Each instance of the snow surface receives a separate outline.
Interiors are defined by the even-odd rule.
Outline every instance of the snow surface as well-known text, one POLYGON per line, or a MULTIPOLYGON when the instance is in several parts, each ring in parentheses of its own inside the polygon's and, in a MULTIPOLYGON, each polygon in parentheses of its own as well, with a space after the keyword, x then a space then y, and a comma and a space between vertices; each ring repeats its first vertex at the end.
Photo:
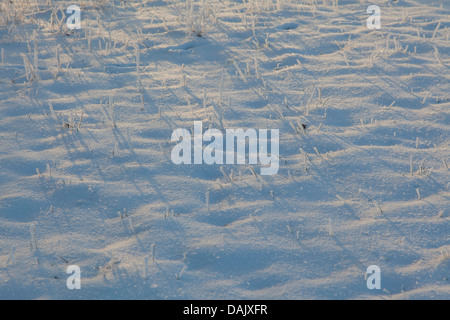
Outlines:
POLYGON ((5 53, 0 68, 0 299, 450 299, 450 107, 450 0, 411 1, 289 0, 133 1, 106 0, 94 1, 17 0, 0 3, 0 49, 5 53), (178 128, 190 129, 200 119, 206 128, 280 129, 280 170, 276 176, 259 176, 259 165, 174 165, 171 161, 171 133, 178 128), (82 30, 66 30, 66 7, 74 4, 81 6, 82 30), (369 265, 381 266, 382 290, 369 290, 366 285, 366 270, 369 265), (366 28, 368 5, 380 5, 383 22, 380 31, 366 28), (82 273, 82 290, 67 290, 67 266, 79 265, 82 273))

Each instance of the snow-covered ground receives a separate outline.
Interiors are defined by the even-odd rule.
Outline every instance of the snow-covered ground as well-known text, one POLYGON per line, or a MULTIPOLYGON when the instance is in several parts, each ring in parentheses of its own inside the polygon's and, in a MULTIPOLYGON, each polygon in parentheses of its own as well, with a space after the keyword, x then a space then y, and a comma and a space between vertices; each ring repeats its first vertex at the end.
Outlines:
POLYGON ((0 251, 0 298, 5 299, 380 299, 450 299, 450 1, 376 0, 182 0, 93 1, 15 0, 0 2, 0 251), (280 129, 280 169, 275 176, 260 176, 259 165, 173 165, 171 133, 178 128, 191 129, 196 121, 203 121, 203 126, 221 129, 280 129), (67 31, 65 10, 71 5, 81 6, 81 30, 67 31), (368 265, 380 266, 382 290, 368 290, 365 277, 368 265), (82 290, 69 290, 66 285, 68 265, 80 266, 82 290), (368 5, 381 6, 381 29, 369 30, 366 25, 368 5))

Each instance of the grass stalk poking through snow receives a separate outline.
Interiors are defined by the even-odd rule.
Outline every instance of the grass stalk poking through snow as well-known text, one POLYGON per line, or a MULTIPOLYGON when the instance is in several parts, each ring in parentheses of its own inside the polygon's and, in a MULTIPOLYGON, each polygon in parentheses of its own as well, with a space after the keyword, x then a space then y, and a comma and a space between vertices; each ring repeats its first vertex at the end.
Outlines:
POLYGON ((92 43, 91 28, 88 28, 87 39, 88 43, 88 47, 89 51, 92 51, 92 43))
POLYGON ((411 154, 410 159, 410 173, 412 177, 413 175, 413 157, 411 154))
POLYGON ((328 232, 330 237, 334 237, 335 234, 332 226, 332 222, 330 218, 329 220, 328 227, 328 232))
POLYGON ((31 83, 38 80, 33 66, 26 55, 24 54, 22 54, 23 59, 24 63, 25 70, 27 81, 31 83))
POLYGON ((55 112, 51 101, 48 102, 48 103, 52 118, 57 122, 58 122, 58 118, 55 112))
POLYGON ((222 73, 220 81, 219 97, 219 102, 222 102, 223 100, 223 85, 224 77, 224 73, 222 73))
POLYGON ((141 79, 140 70, 140 52, 139 45, 136 45, 135 49, 136 53, 136 63, 137 79, 137 83, 138 91, 140 92, 144 91, 142 89, 141 79))
POLYGON ((177 275, 176 273, 176 279, 179 280, 180 280, 182 275, 187 268, 186 264, 185 266, 184 264, 181 270, 177 275))
POLYGON ((152 254, 152 261, 155 262, 155 250, 156 244, 152 244, 151 248, 152 254))
POLYGON ((110 96, 109 99, 109 110, 113 128, 116 128, 116 120, 114 108, 114 104, 112 96, 110 96))
POLYGON ((434 31, 433 36, 432 34, 432 39, 434 39, 436 35, 436 34, 439 29, 441 25, 441 21, 440 20, 435 30, 434 31))
POLYGON ((241 69, 235 60, 234 62, 233 60, 233 63, 239 74, 245 83, 247 83, 247 80, 241 69))
POLYGON ((15 246, 11 247, 10 253, 8 258, 5 264, 5 268, 6 267, 10 265, 14 265, 16 263, 15 256, 15 247, 13 247, 15 246))
POLYGON ((130 228, 133 233, 135 232, 133 223, 132 218, 131 216, 128 216, 128 220, 130 228))
POLYGON ((37 34, 38 33, 34 32, 34 42, 33 40, 34 46, 34 50, 33 54, 34 62, 34 68, 36 76, 36 80, 38 81, 40 80, 39 75, 38 55, 37 38, 37 34))
POLYGON ((61 48, 59 44, 58 45, 56 48, 56 52, 57 68, 57 72, 60 73, 61 71, 61 65, 60 54, 60 50, 61 48))
POLYGON ((145 257, 144 262, 144 279, 147 279, 149 275, 148 274, 148 257, 145 257))
POLYGON ((30 232, 31 240, 30 244, 32 248, 33 246, 33 241, 34 243, 34 248, 36 252, 38 249, 38 243, 36 233, 36 229, 34 224, 32 225, 30 225, 30 232))
POLYGON ((434 54, 437 60, 440 65, 443 65, 443 63, 440 57, 439 52, 437 46, 434 46, 435 52, 434 50, 434 54))

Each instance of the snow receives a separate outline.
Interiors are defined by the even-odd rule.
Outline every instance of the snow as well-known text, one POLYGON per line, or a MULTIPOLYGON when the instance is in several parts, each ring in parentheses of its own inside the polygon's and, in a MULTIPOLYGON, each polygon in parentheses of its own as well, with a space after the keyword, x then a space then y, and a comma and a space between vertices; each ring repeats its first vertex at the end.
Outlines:
POLYGON ((65 10, 78 1, 33 0, 0 3, 0 49, 4 52, 0 72, 0 299, 450 299, 450 293, 450 143, 450 1, 362 1, 330 0, 162 1, 81 1, 81 30, 67 31, 65 10), (194 121, 203 121, 204 128, 229 129, 280 129, 280 168, 277 175, 261 176, 256 165, 176 165, 171 162, 172 132, 180 127, 192 131, 194 121), (382 290, 369 290, 366 285, 366 269, 372 265, 380 266, 382 290), (366 7, 376 3, 381 9, 381 30, 368 30, 366 7), (68 265, 80 266, 82 290, 69 290, 66 285, 68 265))

